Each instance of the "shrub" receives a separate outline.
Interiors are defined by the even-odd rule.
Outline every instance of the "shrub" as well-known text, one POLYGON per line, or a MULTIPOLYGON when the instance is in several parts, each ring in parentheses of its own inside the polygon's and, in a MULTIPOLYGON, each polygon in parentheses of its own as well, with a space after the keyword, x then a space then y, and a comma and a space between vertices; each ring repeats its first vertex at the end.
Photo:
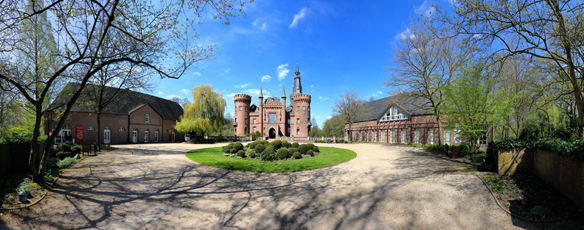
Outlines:
POLYGON ((68 157, 67 157, 63 160, 58 162, 57 165, 58 168, 65 168, 69 166, 76 161, 75 160, 75 159, 68 157))
POLYGON ((288 150, 290 154, 293 154, 294 152, 298 152, 298 148, 289 148, 288 150))
POLYGON ((274 146, 270 144, 269 144, 265 145, 265 147, 266 149, 270 149, 275 150, 274 146))
POLYGON ((230 149, 230 153, 233 154, 237 153, 238 149, 237 151, 235 148, 231 148, 233 149, 230 149))
POLYGON ((320 140, 315 140, 315 143, 326 143, 326 141, 320 140))
POLYGON ((57 152, 62 152, 60 151, 67 152, 71 152, 71 147, 67 144, 59 144, 57 147, 57 152))
POLYGON ((278 140, 271 142, 271 145, 274 146, 274 149, 277 150, 281 148, 282 146, 282 141, 278 140))
POLYGON ((314 154, 313 150, 308 150, 307 153, 307 155, 314 156, 314 154))
POLYGON ((316 146, 312 143, 308 143, 305 145, 309 146, 310 149, 312 149, 316 146))
POLYGON ((269 141, 263 140, 259 142, 264 145, 268 145, 269 143, 269 141))
POLYGON ((319 149, 319 147, 318 146, 314 146, 312 149, 313 152, 320 152, 319 149))
POLYGON ((306 154, 307 151, 311 149, 309 145, 305 144, 303 144, 299 146, 298 151, 302 154, 306 154))
POLYGON ((425 149, 429 151, 443 151, 444 147, 436 144, 434 145, 429 144, 431 145, 426 145, 425 149))
POLYGON ((472 154, 472 152, 470 150, 468 143, 462 143, 459 145, 460 149, 460 155, 463 156, 467 156, 472 154))
POLYGON ((245 152, 243 150, 240 150, 235 154, 240 157, 245 157, 245 152))
POLYGON ((288 148, 292 145, 290 143, 286 141, 282 141, 282 147, 288 148))
POLYGON ((287 149, 282 148, 277 151, 277 155, 279 159, 285 159, 289 157, 289 153, 287 149))
POLYGON ((251 152, 249 152, 248 155, 249 158, 255 158, 256 157, 256 153, 253 151, 251 152))
POLYGON ((349 143, 347 142, 346 142, 342 139, 340 139, 338 140, 334 141, 337 143, 349 143))
POLYGON ((293 148, 298 148, 299 146, 299 144, 297 143, 292 143, 291 146, 293 148))
POLYGON ((261 159, 261 160, 266 161, 272 161, 276 159, 276 155, 273 149, 266 148, 260 155, 261 159))
POLYGON ((237 151, 243 150, 243 144, 239 143, 234 143, 233 146, 233 148, 237 151))
POLYGON ((257 144, 254 149, 255 152, 257 153, 261 153, 265 150, 265 146, 262 144, 257 144))
POLYGON ((294 151, 293 156, 295 159, 299 159, 302 158, 301 153, 299 152, 295 152, 294 151))
POLYGON ((59 161, 57 158, 53 157, 49 157, 47 161, 47 167, 54 168, 58 167, 57 166, 57 164, 59 161))
POLYGON ((32 186, 30 183, 24 182, 25 183, 21 183, 17 189, 17 192, 21 192, 21 191, 25 192, 26 196, 30 196, 32 192, 33 187, 32 186))
POLYGON ((63 159, 68 156, 69 156, 70 152, 59 151, 61 152, 57 152, 56 156, 58 157, 56 158, 63 159))
POLYGON ((255 142, 253 142, 249 144, 249 148, 254 149, 255 149, 256 145, 260 143, 257 141, 255 142))

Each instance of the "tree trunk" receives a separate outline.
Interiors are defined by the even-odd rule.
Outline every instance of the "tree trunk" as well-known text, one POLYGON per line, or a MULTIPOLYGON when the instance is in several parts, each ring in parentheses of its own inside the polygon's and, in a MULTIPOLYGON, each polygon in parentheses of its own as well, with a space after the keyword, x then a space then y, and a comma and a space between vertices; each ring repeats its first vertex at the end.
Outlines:
MULTIPOLYGON (((101 141, 100 137, 101 129, 100 119, 101 115, 101 111, 99 108, 97 114, 96 112, 97 118, 97 128, 96 143, 95 150, 97 153, 100 149, 100 146, 99 148, 101 141)), ((111 131, 110 134, 111 136, 111 131)))
POLYGON ((38 141, 40 129, 40 122, 42 118, 41 110, 42 110, 41 104, 37 102, 38 104, 34 105, 37 112, 35 118, 35 127, 33 131, 33 137, 31 141, 31 147, 29 161, 29 168, 33 175, 33 181, 43 185, 44 181, 44 168, 39 166, 43 165, 39 158, 40 154, 39 153, 38 145, 38 141))

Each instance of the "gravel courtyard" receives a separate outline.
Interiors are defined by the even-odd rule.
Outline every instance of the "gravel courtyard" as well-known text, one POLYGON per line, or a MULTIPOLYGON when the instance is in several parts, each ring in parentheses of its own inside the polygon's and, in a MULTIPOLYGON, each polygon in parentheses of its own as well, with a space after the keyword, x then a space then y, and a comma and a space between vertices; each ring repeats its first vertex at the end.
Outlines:
POLYGON ((157 144, 115 145, 118 150, 87 158, 66 171, 46 198, 40 203, 27 210, 3 213, 0 217, 0 229, 77 229, 81 228, 100 229, 486 229, 561 228, 561 225, 548 226, 530 225, 513 218, 498 208, 494 199, 474 173, 468 170, 468 165, 411 147, 376 144, 316 144, 350 149, 357 153, 357 158, 333 167, 301 172, 274 174, 232 171, 201 165, 186 158, 184 154, 188 150, 226 145, 157 144))

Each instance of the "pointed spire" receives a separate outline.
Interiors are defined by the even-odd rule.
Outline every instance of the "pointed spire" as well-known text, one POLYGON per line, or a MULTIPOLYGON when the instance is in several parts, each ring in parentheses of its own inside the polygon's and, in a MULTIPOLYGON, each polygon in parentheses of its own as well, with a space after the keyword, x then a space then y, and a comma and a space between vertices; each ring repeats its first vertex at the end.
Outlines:
POLYGON ((298 61, 297 63, 295 75, 300 75, 298 64, 298 61))
POLYGON ((263 98, 263 93, 262 86, 260 86, 259 98, 263 98))
POLYGON ((283 87, 283 91, 282 98, 286 98, 285 87, 284 85, 283 87))

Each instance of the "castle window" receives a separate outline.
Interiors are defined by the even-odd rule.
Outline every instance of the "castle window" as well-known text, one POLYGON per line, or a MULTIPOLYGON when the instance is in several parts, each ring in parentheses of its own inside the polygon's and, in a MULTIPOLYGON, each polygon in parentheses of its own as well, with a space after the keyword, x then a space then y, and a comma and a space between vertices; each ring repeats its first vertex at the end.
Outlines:
MULTIPOLYGON (((253 122, 253 124, 256 124, 256 119, 254 117, 253 122)), ((254 127, 254 129, 255 129, 255 128, 254 127)), ((255 133, 255 130, 254 131, 255 133)))
POLYGON ((299 118, 297 118, 297 124, 299 124, 299 118))
POLYGON ((253 127, 253 131, 255 134, 256 130, 256 127, 253 127))
POLYGON ((303 111, 305 111, 305 106, 303 106, 303 111))
POLYGON ((269 113, 268 116, 269 123, 276 123, 276 113, 269 113))
POLYGON ((247 118, 245 118, 244 124, 247 124, 247 118))
POLYGON ((297 129, 297 135, 299 135, 299 129, 297 129))
POLYGON ((243 107, 239 106, 239 111, 242 111, 242 108, 243 107))
POLYGON ((149 123, 149 116, 147 113, 145 116, 145 123, 149 123))
POLYGON ((297 106, 297 112, 299 112, 299 106, 297 106))
POLYGON ((291 132, 290 127, 287 127, 287 134, 290 134, 291 132))

